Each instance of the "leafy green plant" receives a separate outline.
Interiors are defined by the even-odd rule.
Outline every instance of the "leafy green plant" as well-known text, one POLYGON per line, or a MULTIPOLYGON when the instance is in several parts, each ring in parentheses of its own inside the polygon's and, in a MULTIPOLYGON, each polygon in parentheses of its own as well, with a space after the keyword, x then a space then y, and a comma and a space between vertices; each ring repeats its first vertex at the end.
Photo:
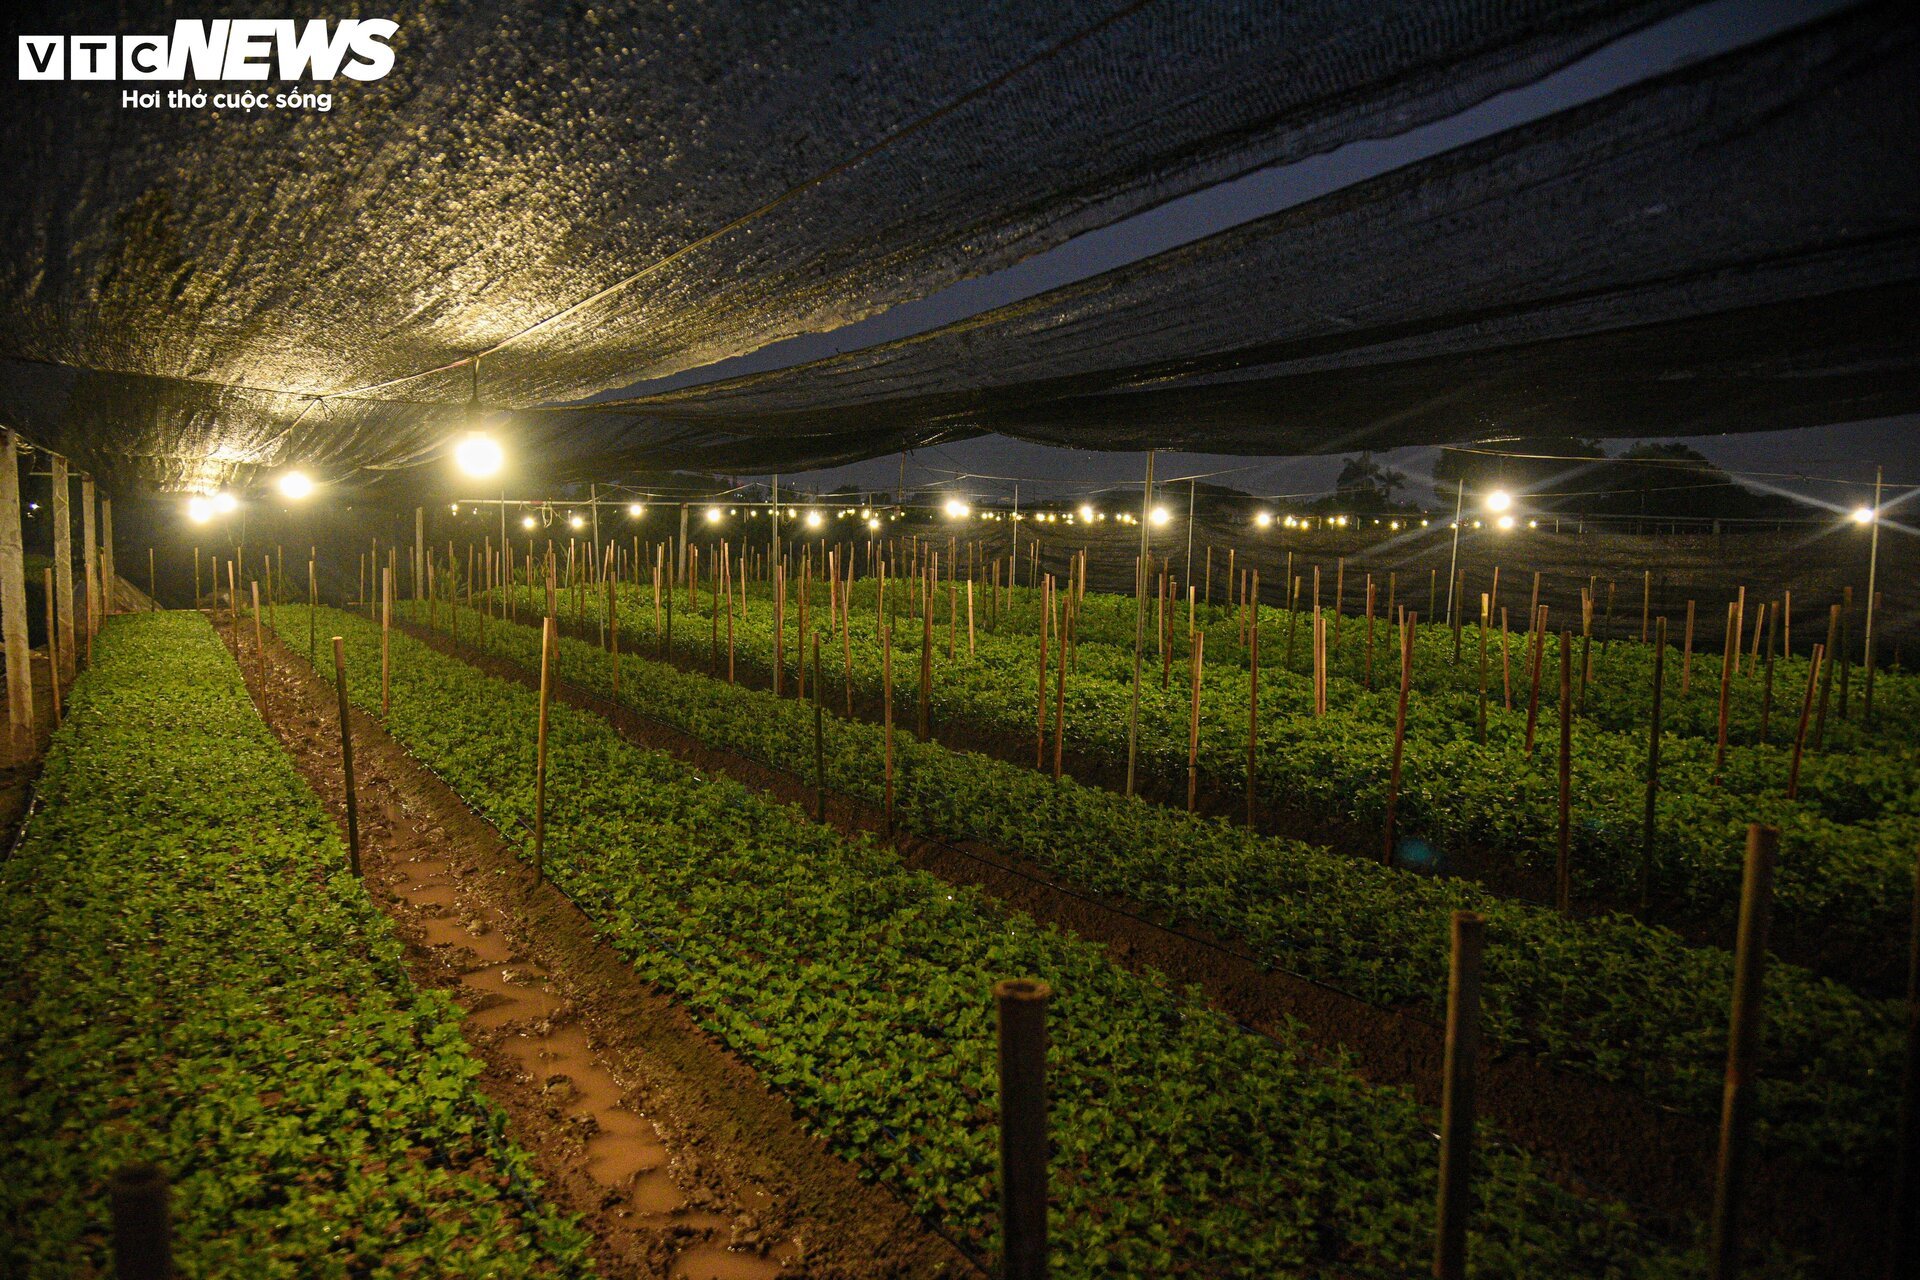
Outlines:
POLYGON ((115 617, 102 632, 47 757, 38 810, 0 879, 0 1148, 8 1153, 0 1210, 10 1228, 0 1250, 0 1272, 25 1279, 109 1274, 105 1180, 126 1160, 154 1160, 172 1177, 176 1262, 183 1277, 582 1277, 594 1274, 585 1233, 544 1201, 527 1155, 506 1137, 504 1117, 481 1094, 453 1004, 411 986, 389 924, 352 874, 331 821, 256 715, 233 662, 197 613, 115 617))
MULTIPOLYGON (((836 1149, 866 1165, 975 1251, 992 1252, 995 1089, 990 982, 1013 973, 1046 978, 1059 993, 1050 1023, 1055 1269, 1064 1276, 1215 1274, 1405 1276, 1426 1258, 1436 1172, 1429 1117, 1400 1090, 1368 1085, 1286 1025, 1259 1037, 1111 962, 1102 950, 901 864, 891 850, 814 825, 736 784, 627 743, 602 720, 560 705, 551 712, 546 869, 644 976, 668 990, 789 1097, 836 1149)), ((392 732, 502 831, 529 842, 537 697, 401 635, 394 637, 392 732)), ((1475 1249, 1480 1275, 1680 1275, 1698 1273, 1699 1255, 1649 1239, 1620 1205, 1574 1197, 1496 1137, 1480 1159, 1475 1249)), ((377 706, 378 630, 366 622, 329 610, 324 625, 346 636, 355 697, 377 706)), ((289 636, 303 634, 304 619, 282 612, 289 636)))

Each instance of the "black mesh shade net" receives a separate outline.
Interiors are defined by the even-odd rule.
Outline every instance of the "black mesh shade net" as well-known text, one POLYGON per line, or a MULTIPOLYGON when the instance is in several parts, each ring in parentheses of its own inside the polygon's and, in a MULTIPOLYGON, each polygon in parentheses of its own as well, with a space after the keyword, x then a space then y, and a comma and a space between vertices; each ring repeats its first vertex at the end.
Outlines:
MULTIPOLYGON (((0 416, 122 487, 203 488, 295 462, 330 476, 410 486, 465 425, 474 379, 528 474, 558 480, 660 466, 791 471, 989 430, 1095 447, 1160 444, 1267 453, 1456 438, 1519 426, 1766 427, 1914 407, 1914 24, 1894 5, 1874 5, 1073 287, 871 352, 631 402, 580 402, 915 300, 1222 179, 1445 117, 1682 8, 1682 3, 975 3, 440 6, 399 10, 395 71, 381 82, 337 85, 334 112, 123 111, 116 86, 60 88, 59 111, 18 103, 2 132, 9 174, 0 276, 0 416)), ((48 29, 138 33, 167 29, 170 17, 79 7, 48 29)), ((11 17, 17 35, 55 19, 11 17)))

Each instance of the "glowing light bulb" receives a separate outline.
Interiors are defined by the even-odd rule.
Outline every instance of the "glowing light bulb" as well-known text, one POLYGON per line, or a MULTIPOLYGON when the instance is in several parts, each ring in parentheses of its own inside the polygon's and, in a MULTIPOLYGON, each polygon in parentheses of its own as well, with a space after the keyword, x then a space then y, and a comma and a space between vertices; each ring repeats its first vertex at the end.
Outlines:
POLYGON ((878 518, 870 516, 866 521, 867 527, 871 530, 879 530, 881 523, 878 518))
POLYGON ((1504 489, 1495 489, 1488 494, 1485 501, 1485 506, 1488 511, 1496 513, 1505 512, 1513 506, 1513 495, 1504 489))
POLYGON ((311 495, 314 489, 314 482, 303 472, 296 470, 281 474, 277 486, 282 496, 290 500, 302 500, 311 495))
POLYGON ((1499 516, 1495 526, 1502 531, 1511 531, 1515 526, 1515 519, 1511 514, 1499 516))
POLYGON ((454 455, 456 464, 462 473, 477 478, 489 477, 499 472, 504 463, 504 452, 500 444, 489 435, 473 433, 461 438, 455 446, 454 455))
POLYGON ((190 520, 197 524, 204 524, 211 520, 214 514, 213 505, 209 499, 203 496, 194 496, 189 499, 187 506, 187 513, 190 520))
POLYGON ((1150 519, 1154 525, 1164 525, 1168 523, 1171 516, 1165 507, 1153 507, 1150 513, 1150 519))
POLYGON ((524 517, 521 522, 523 528, 529 530, 536 528, 537 522, 535 516, 529 515, 524 517))
POLYGON ((570 528, 577 530, 584 528, 586 523, 585 519, 576 514, 570 517, 568 521, 570 528))
POLYGON ((642 504, 634 503, 628 506, 627 511, 628 515, 633 518, 639 518, 644 515, 645 508, 642 504))
POLYGON ((229 514, 235 511, 239 505, 236 497, 230 493, 224 491, 215 494, 211 500, 212 510, 217 514, 229 514))
POLYGON ((944 506, 945 512, 948 517, 957 519, 964 518, 969 514, 969 507, 965 502, 958 499, 948 499, 944 506))
POLYGON ((820 512, 816 510, 811 510, 807 513, 805 523, 810 528, 819 528, 823 522, 823 518, 820 512))
POLYGON ((1270 513, 1265 511, 1261 511, 1256 514, 1255 519, 1256 526, 1263 529, 1269 528, 1272 523, 1272 517, 1270 513))
POLYGON ((717 507, 708 507, 705 512, 705 518, 708 523, 719 523, 722 519, 722 511, 717 507))
POLYGON ((1872 523, 1875 514, 1873 510, 1866 506, 1855 507, 1851 514, 1851 518, 1855 523, 1863 525, 1872 523))

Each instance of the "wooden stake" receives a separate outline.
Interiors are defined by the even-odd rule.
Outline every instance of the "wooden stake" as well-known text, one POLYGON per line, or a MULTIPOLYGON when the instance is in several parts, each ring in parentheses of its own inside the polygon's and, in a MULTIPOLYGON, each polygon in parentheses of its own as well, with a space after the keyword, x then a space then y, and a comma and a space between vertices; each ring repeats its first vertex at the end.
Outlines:
POLYGON ((1836 604, 1830 607, 1827 639, 1824 646, 1817 646, 1826 656, 1815 716, 1813 736, 1813 746, 1816 751, 1824 748, 1824 731, 1828 706, 1833 680, 1834 657, 1839 643, 1841 620, 1841 606, 1836 604))
POLYGON ((350 869, 356 877, 361 874, 360 851, 348 693, 343 638, 337 635, 331 638, 334 660, 343 771, 344 794, 349 838, 350 869))
POLYGON ((392 568, 384 568, 381 587, 381 714, 383 722, 390 716, 390 643, 391 619, 394 589, 392 568))
POLYGON ((998 1274, 1005 1280, 1046 1280, 1049 1255, 1047 1217, 1048 1159, 1046 1069, 1047 1046, 1046 1011, 1051 990, 1047 983, 1034 979, 1011 979, 996 983, 993 989, 997 1009, 1000 1112, 1000 1179, 1003 1258, 998 1274))
POLYGON ((1412 676, 1414 637, 1418 615, 1408 614, 1401 628, 1400 642, 1401 654, 1400 690, 1397 704, 1394 743, 1384 828, 1382 862, 1391 866, 1395 847, 1398 797, 1401 784, 1406 718, 1412 676))
POLYGON ((1756 823, 1749 826, 1734 960, 1735 970, 1714 1203, 1710 1223, 1709 1273, 1712 1280, 1729 1280, 1739 1272, 1741 1210, 1745 1193, 1745 1168, 1753 1121, 1751 1087, 1759 1048, 1765 955, 1769 925, 1771 884, 1779 837, 1778 829, 1756 823))
POLYGON ((1820 680, 1824 663, 1825 645, 1815 644, 1811 655, 1806 686, 1792 753, 1786 797, 1790 800, 1797 799, 1797 790, 1800 768, 1813 706, 1816 686, 1820 680))
MULTIPOLYGON (((1246 774, 1246 824, 1249 831, 1255 830, 1258 779, 1257 754, 1259 711, 1259 630, 1257 623, 1250 628, 1249 651, 1249 721, 1246 774)), ((1256 569, 1251 576, 1251 605, 1257 618, 1259 587, 1259 575, 1256 569)))
POLYGON ((1729 700, 1732 674, 1738 658, 1737 639, 1733 635, 1738 605, 1730 603, 1727 610, 1728 624, 1726 634, 1728 642, 1723 647, 1723 659, 1718 708, 1718 720, 1717 743, 1714 769, 1716 778, 1723 767, 1728 741, 1729 700))
POLYGON ((554 651, 557 647, 557 620, 550 615, 543 619, 536 751, 535 828, 534 866, 537 882, 544 879, 545 781, 548 751, 549 707, 551 692, 551 664, 554 651))
POLYGON ((820 670, 820 638, 817 632, 812 636, 814 736, 816 772, 816 821, 822 824, 826 823, 827 809, 827 782, 824 745, 824 694, 820 670))
POLYGON ((882 666, 883 688, 884 784, 885 835, 890 839, 894 832, 894 784, 892 642, 892 627, 882 626, 883 662, 882 666))
POLYGON ((1681 695, 1684 699, 1690 689, 1691 661, 1695 623, 1696 600, 1687 600, 1684 628, 1682 681, 1681 695))
POLYGON ((47 644, 52 716, 52 725, 56 729, 60 726, 62 715, 62 667, 59 631, 56 614, 56 596, 55 569, 49 568, 44 571, 43 586, 46 603, 47 644))
POLYGON ((260 603, 259 580, 250 583, 255 633, 258 681, 260 686, 260 709, 262 720, 271 725, 267 679, 267 666, 260 603))
POLYGON ((1558 777, 1558 833, 1556 871, 1556 906, 1562 915, 1570 914, 1571 874, 1571 835, 1570 812, 1571 792, 1572 728, 1571 632, 1564 629, 1560 632, 1558 663, 1560 706, 1558 777))
POLYGON ((1464 1280, 1466 1273, 1471 1175, 1475 1137, 1477 1062, 1479 1046, 1480 967, 1484 938, 1484 918, 1470 911, 1454 911, 1451 920, 1451 957, 1444 1056, 1439 1190, 1433 1272, 1441 1280, 1464 1280))
MULTIPOLYGON (((1053 762, 1053 778, 1056 783, 1061 780, 1063 772, 1064 699, 1064 686, 1067 673, 1069 653, 1065 638, 1067 631, 1059 619, 1055 619, 1056 649, 1056 680, 1054 702, 1053 762)), ((1070 616, 1075 609, 1073 592, 1070 584, 1066 604, 1060 609, 1061 613, 1070 616)))
POLYGON ((1190 680, 1191 684, 1189 757, 1187 773, 1187 808, 1189 813, 1195 812, 1197 799, 1197 759, 1200 726, 1201 678, 1205 637, 1206 633, 1202 631, 1196 634, 1190 656, 1190 680))
POLYGON ((1658 791, 1663 724, 1664 657, 1666 646, 1666 619, 1662 616, 1656 625, 1650 728, 1644 808, 1640 876, 1640 901, 1643 908, 1650 902, 1656 828, 1656 804, 1658 791))
POLYGON ((1546 618, 1545 612, 1536 611, 1530 622, 1531 653, 1529 667, 1529 681, 1530 685, 1525 738, 1525 752, 1529 757, 1533 756, 1541 679, 1543 673, 1546 618))

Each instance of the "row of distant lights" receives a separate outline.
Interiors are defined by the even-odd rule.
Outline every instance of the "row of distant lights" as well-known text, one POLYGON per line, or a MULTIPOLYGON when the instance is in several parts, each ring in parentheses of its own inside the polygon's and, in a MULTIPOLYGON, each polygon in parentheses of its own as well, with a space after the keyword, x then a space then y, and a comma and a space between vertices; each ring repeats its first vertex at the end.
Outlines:
MULTIPOLYGON (((463 473, 474 478, 490 478, 504 466, 504 450, 493 437, 474 432, 457 441, 453 451, 456 464, 463 473)), ((228 491, 190 497, 186 511, 193 523, 202 524, 236 511, 240 501, 228 491)), ((1487 493, 1483 507, 1495 517, 1495 527, 1504 533, 1517 527, 1513 495, 1502 488, 1487 493)), ((277 477, 276 487, 283 498, 302 502, 316 491, 315 481, 303 471, 290 470, 277 477)), ((1056 513, 979 513, 981 521, 1011 520, 1053 524, 1063 519, 1056 513)), ((1063 517, 1066 524, 1104 522, 1108 516, 1083 503, 1075 513, 1063 517)), ((803 519, 807 528, 822 528, 825 518, 821 510, 786 508, 787 516, 803 519)), ((966 519, 973 513, 968 503, 952 498, 943 507, 950 519, 966 519)), ((1875 510, 1863 504, 1849 513, 1854 524, 1867 525, 1874 521, 1875 510)), ((1157 505, 1148 512, 1152 526, 1165 526, 1172 519, 1166 507, 1157 505)), ((857 515, 871 531, 881 528, 881 521, 871 508, 860 508, 857 515)), ((1311 528, 1311 520, 1287 515, 1280 520, 1284 528, 1311 528)), ((1266 530, 1275 523, 1272 513, 1263 510, 1254 516, 1255 527, 1266 530)), ((703 514, 707 523, 718 524, 724 517, 719 506, 708 506, 703 514)), ((1350 524, 1348 515, 1325 517, 1327 525, 1344 529, 1350 524)), ((626 510, 632 519, 644 517, 645 504, 633 503, 626 510)), ((1124 513, 1113 517, 1118 524, 1138 525, 1139 518, 1124 513)), ((585 528, 585 520, 577 514, 569 514, 568 525, 575 530, 585 528)), ((523 516, 522 527, 531 531, 539 525, 535 515, 523 516)), ((1389 520, 1388 529, 1397 532, 1409 521, 1389 520)), ((836 519, 854 517, 854 507, 836 512, 836 519)), ((1538 520, 1529 519, 1528 529, 1538 529, 1538 520)), ((1482 520, 1474 519, 1471 528, 1484 528, 1482 520)), ((751 508, 747 515, 757 518, 760 511, 751 508)), ((728 508, 728 514, 738 516, 739 508, 728 508)), ((1448 527, 1457 530, 1462 524, 1455 520, 1448 527)), ((890 518, 900 520, 903 513, 895 511, 890 518)), ((1419 526, 1428 527, 1430 520, 1422 518, 1419 526)), ((457 516, 459 503, 450 506, 457 516)))

